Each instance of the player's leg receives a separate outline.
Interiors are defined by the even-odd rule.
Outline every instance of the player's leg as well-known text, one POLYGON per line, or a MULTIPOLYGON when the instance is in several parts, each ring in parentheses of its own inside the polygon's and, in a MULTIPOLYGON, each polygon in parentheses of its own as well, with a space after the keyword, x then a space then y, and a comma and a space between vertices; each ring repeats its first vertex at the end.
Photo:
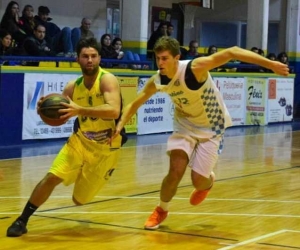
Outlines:
MULTIPOLYGON (((85 151, 85 156, 86 156, 83 167, 82 165, 82 170, 78 176, 75 182, 73 193, 73 202, 77 205, 81 205, 85 204, 89 202, 98 194, 101 189, 108 181, 112 175, 117 165, 120 153, 120 150, 115 150, 105 154, 101 154, 96 156, 90 152, 85 151)), ((98 152, 102 152, 99 149, 98 152)))
POLYGON ((223 137, 219 137, 203 142, 199 142, 195 149, 193 156, 193 160, 191 164, 192 169, 191 174, 192 183, 195 188, 190 197, 190 203, 193 205, 197 205, 201 203, 207 196, 213 185, 215 179, 215 175, 213 169, 217 163, 221 150, 223 143, 223 137))
POLYGON ((168 204, 174 196, 176 194, 177 188, 186 170, 186 168, 189 162, 189 157, 194 149, 195 142, 192 138, 178 134, 176 133, 169 138, 168 143, 168 151, 170 154, 170 163, 169 170, 168 174, 164 178, 161 186, 160 197, 160 203, 155 209, 146 222, 144 226, 145 229, 151 229, 149 230, 157 229, 160 225, 166 218, 168 214, 168 204))
POLYGON ((62 180, 56 176, 50 173, 47 173, 45 177, 40 181, 34 189, 29 200, 25 206, 22 213, 12 224, 7 230, 7 236, 10 237, 17 237, 22 235, 23 234, 27 233, 27 229, 26 226, 31 215, 36 211, 38 207, 44 203, 48 198, 54 189, 58 184, 62 182, 62 180))
POLYGON ((27 232, 26 226, 31 215, 48 199, 55 187, 63 181, 66 185, 70 184, 74 182, 78 174, 79 169, 82 164, 77 162, 81 161, 80 160, 80 155, 74 148, 74 140, 71 138, 67 144, 66 143, 55 159, 49 171, 46 175, 37 185, 33 191, 31 195, 29 200, 25 206, 22 213, 12 224, 7 230, 7 237, 17 237, 27 232))
POLYGON ((166 203, 170 202, 173 197, 176 193, 177 192, 177 188, 186 170, 189 160, 188 156, 186 152, 180 149, 176 149, 178 150, 172 150, 170 153, 170 161, 169 170, 168 174, 164 177, 161 187, 160 196, 161 201, 165 202, 166 203))

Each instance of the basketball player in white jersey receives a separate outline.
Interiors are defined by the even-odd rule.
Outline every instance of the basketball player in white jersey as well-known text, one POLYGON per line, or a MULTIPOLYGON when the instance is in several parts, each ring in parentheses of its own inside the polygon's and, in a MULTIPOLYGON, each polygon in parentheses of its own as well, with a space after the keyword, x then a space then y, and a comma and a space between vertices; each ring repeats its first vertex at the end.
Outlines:
POLYGON ((213 184, 215 177, 213 170, 216 164, 223 145, 223 136, 226 128, 231 125, 231 119, 220 93, 212 79, 209 70, 213 69, 222 65, 233 59, 258 65, 267 68, 280 75, 288 76, 288 66, 276 61, 271 61, 253 52, 236 47, 225 49, 210 56, 197 58, 192 60, 179 61, 180 55, 180 49, 178 41, 170 37, 162 37, 156 43, 154 47, 158 72, 148 80, 144 88, 139 94, 136 99, 125 107, 122 117, 118 124, 115 136, 120 132, 131 116, 135 114, 138 108, 154 94, 159 91, 168 93, 175 105, 173 134, 169 137, 167 145, 167 152, 170 157, 170 164, 169 171, 162 182, 160 194, 160 202, 146 222, 143 228, 152 230, 158 228, 168 215, 168 204, 176 193, 179 184, 186 170, 187 166, 191 166, 191 179, 194 189, 190 197, 190 204, 196 205, 202 202, 206 197, 213 184))

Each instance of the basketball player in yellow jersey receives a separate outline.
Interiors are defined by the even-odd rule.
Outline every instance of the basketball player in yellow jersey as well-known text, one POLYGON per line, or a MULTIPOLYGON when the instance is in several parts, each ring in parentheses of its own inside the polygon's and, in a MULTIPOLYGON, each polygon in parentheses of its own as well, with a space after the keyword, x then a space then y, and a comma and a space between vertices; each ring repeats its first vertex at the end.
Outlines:
POLYGON ((7 230, 7 237, 17 237, 27 232, 26 226, 29 218, 35 211, 39 207, 47 200, 56 186, 63 182, 66 186, 74 183, 73 198, 73 202, 77 205, 81 205, 91 201, 101 188, 105 184, 112 174, 117 162, 122 140, 122 136, 110 142, 113 131, 115 131, 116 121, 119 117, 121 113, 121 95, 118 81, 115 76, 105 71, 99 67, 100 61, 100 48, 95 38, 86 39, 80 40, 77 47, 78 62, 82 70, 83 76, 74 81, 69 82, 62 93, 70 99, 70 103, 65 105, 66 108, 61 110, 62 114, 61 118, 67 120, 73 116, 77 116, 75 124, 74 132, 58 154, 46 176, 38 183, 31 195, 22 213, 7 230))
POLYGON ((276 73, 284 76, 288 75, 288 67, 281 63, 269 60, 252 52, 236 47, 229 48, 216 53, 210 56, 197 58, 193 60, 179 61, 180 55, 180 47, 178 42, 174 38, 168 37, 162 37, 155 43, 154 50, 158 71, 154 76, 149 79, 144 88, 139 94, 136 99, 125 107, 123 114, 117 126, 116 135, 118 134, 130 118, 145 101, 158 91, 166 92, 171 98, 175 107, 174 117, 173 134, 169 137, 167 145, 167 152, 170 157, 170 162, 169 171, 162 182, 160 194, 160 202, 148 219, 143 227, 146 229, 157 229, 161 223, 165 220, 168 214, 168 204, 176 193, 179 184, 186 170, 187 165, 191 167, 191 178, 194 189, 191 194, 190 199, 190 204, 195 205, 200 204, 206 197, 213 184, 215 177, 213 169, 217 162, 219 154, 223 146, 223 137, 226 127, 231 126, 231 119, 218 89, 210 76, 209 70, 213 69, 225 64, 232 59, 236 59, 242 61, 263 66, 272 70, 276 73))

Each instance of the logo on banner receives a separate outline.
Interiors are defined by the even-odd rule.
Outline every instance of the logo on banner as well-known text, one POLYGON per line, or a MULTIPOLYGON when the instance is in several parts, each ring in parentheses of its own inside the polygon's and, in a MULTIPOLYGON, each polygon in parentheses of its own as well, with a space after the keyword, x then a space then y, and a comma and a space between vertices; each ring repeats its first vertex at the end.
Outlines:
POLYGON ((37 103, 40 97, 44 95, 44 82, 40 81, 39 80, 36 84, 34 91, 32 92, 29 90, 27 94, 28 95, 27 102, 27 109, 31 110, 35 110, 37 105, 37 103))
POLYGON ((253 87, 255 86, 250 86, 248 89, 248 96, 249 94, 248 100, 252 99, 250 98, 257 99, 255 98, 260 99, 264 98, 263 97, 263 94, 261 90, 259 88, 258 90, 253 87))

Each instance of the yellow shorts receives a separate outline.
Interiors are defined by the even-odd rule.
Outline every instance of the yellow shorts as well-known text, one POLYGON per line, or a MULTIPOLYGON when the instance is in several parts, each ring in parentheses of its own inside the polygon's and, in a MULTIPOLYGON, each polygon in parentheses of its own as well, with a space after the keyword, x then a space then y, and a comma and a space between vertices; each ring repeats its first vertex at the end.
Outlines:
POLYGON ((120 151, 119 149, 111 149, 109 145, 97 143, 86 139, 82 134, 78 133, 76 134, 72 134, 67 142, 60 151, 54 161, 49 171, 50 172, 62 179, 65 185, 69 185, 75 183, 73 192, 73 196, 79 203, 84 204, 92 200, 102 187, 109 179, 116 167, 120 151))

